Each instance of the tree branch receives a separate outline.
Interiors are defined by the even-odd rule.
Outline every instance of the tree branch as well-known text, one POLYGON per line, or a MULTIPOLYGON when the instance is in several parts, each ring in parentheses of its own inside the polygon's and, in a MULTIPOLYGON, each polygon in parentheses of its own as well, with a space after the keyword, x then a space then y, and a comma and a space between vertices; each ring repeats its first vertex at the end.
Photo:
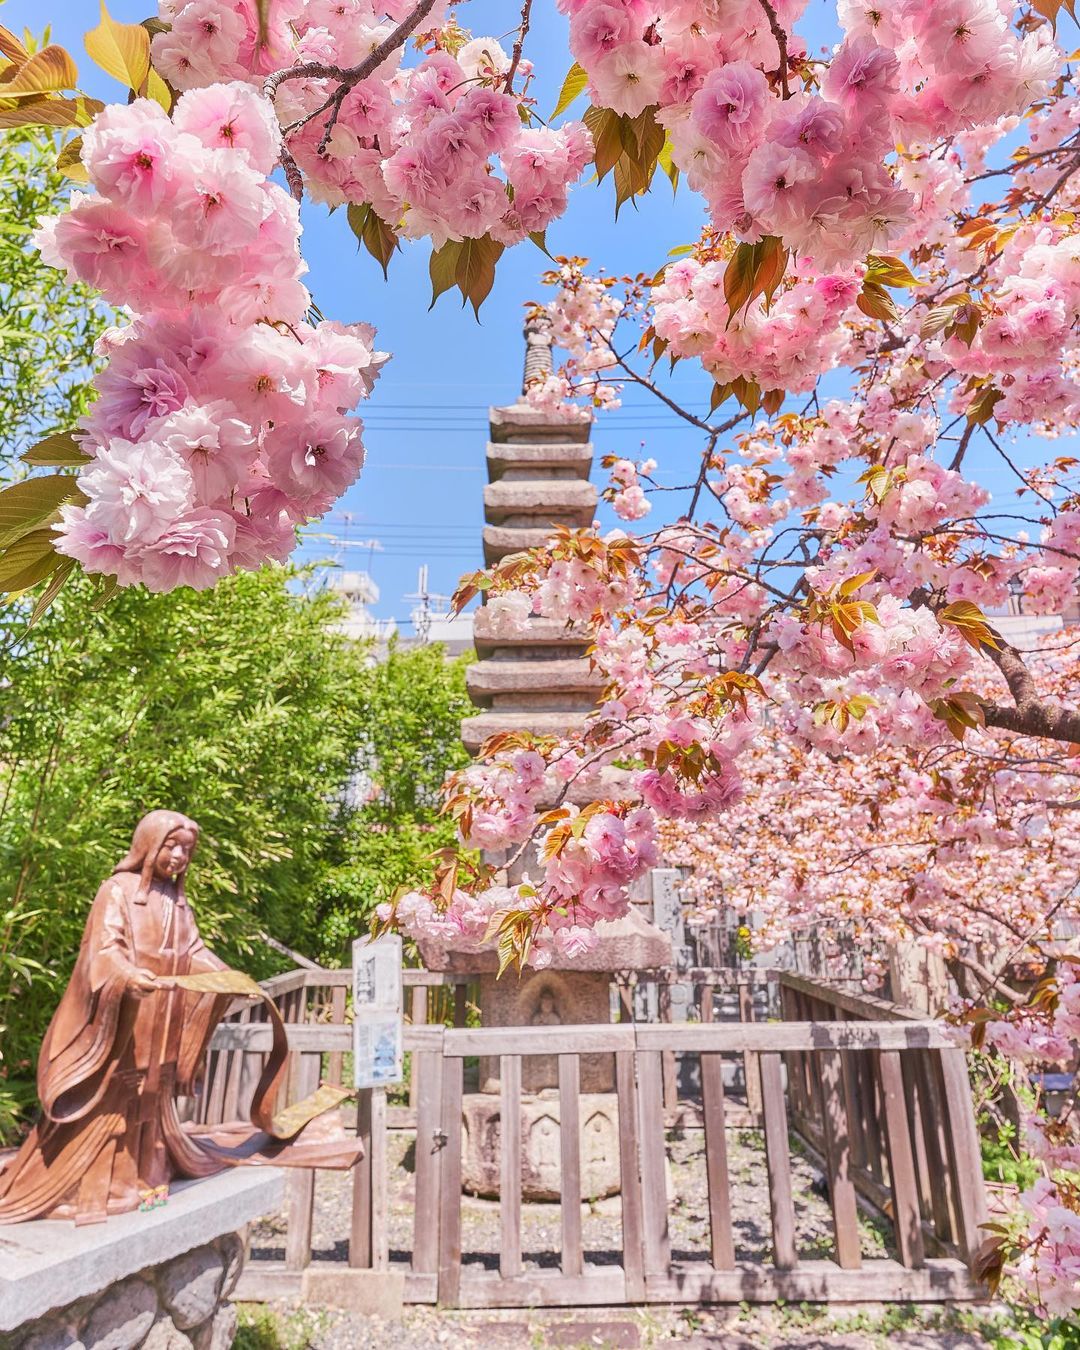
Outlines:
POLYGON ((770 0, 758 0, 768 19, 770 28, 778 47, 780 59, 779 72, 784 100, 792 95, 788 83, 788 60, 787 35, 779 20, 776 10, 770 0))
POLYGON ((984 648, 985 653, 1001 671, 1015 703, 1013 708, 984 702, 983 709, 987 726, 1015 733, 1080 744, 1080 711, 1068 709, 1040 695, 1034 680, 1019 651, 1010 644, 1001 641, 998 649, 984 648))
MULTIPOLYGON (((273 101, 279 88, 287 81, 299 79, 331 79, 337 81, 337 88, 321 106, 285 129, 282 135, 288 135, 326 111, 330 113, 319 147, 320 155, 324 152, 337 120, 344 100, 350 90, 369 76, 399 48, 403 45, 432 10, 435 0, 419 0, 416 6, 381 43, 376 46, 363 61, 352 68, 312 61, 285 68, 269 75, 263 85, 263 94, 273 101)), ((289 163, 282 161, 289 178, 289 163)), ((290 186, 296 196, 296 189, 290 177, 290 186)), ((293 160, 292 169, 297 169, 293 160)))
POLYGON ((506 75, 504 88, 507 94, 513 94, 513 80, 520 62, 526 37, 530 26, 532 0, 524 0, 521 12, 521 19, 518 31, 518 35, 513 47, 510 65, 506 75))

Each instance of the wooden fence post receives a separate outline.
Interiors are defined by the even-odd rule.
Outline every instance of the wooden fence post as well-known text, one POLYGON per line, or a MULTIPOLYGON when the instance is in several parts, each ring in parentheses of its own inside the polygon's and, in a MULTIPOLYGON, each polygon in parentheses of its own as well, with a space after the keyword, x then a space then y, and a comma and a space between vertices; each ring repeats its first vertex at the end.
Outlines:
POLYGON ((900 1055, 900 1051, 880 1051, 877 1058, 889 1171, 894 1210, 893 1219, 897 1246, 902 1264, 908 1267, 921 1267, 924 1263, 924 1249, 916 1172, 912 1153, 900 1055))
POLYGON ((439 1240, 438 1303, 443 1306, 454 1306, 459 1302, 461 1270, 461 1184, 462 1100, 464 1059, 446 1056, 443 1062, 441 1129, 445 1139, 440 1171, 441 1195, 440 1199, 439 1240))
POLYGON ((500 1273, 505 1279, 521 1275, 521 1215, 522 1193, 521 1160, 521 1055, 513 1054, 500 1057, 500 1239, 500 1273))
MULTIPOLYGON (((291 1168, 286 1179, 287 1224, 285 1252, 285 1268, 290 1271, 300 1271, 310 1263, 314 1197, 315 1170, 311 1168, 291 1168)), ((299 1060, 296 1078, 300 1098, 314 1092, 318 1086, 321 1064, 321 1054, 294 1054, 292 1058, 299 1060)))
POLYGON ((858 1269, 861 1265, 861 1258, 856 1193, 850 1174, 851 1156, 848 1129, 848 1115, 845 1096, 842 1066, 839 1051, 821 1052, 821 1074, 823 1113, 822 1123, 833 1217, 837 1261, 842 1269, 858 1269))
MULTIPOLYGON (((733 1270, 735 1265, 734 1241, 731 1219, 731 1198, 724 1116, 723 1059, 719 1053, 703 1052, 700 1057, 706 1166, 709 1205, 712 1266, 719 1270, 733 1270)), ((706 987, 711 993, 712 985, 706 987)))
POLYGON ((622 1219, 623 1259, 627 1302, 643 1302, 645 1295, 642 1218, 635 1074, 635 1052, 629 1050, 615 1052, 618 1114, 622 1219))
POLYGON ((418 1218, 415 1223, 411 1267, 414 1273, 437 1273, 439 1257, 439 1229, 441 1213, 440 1177, 443 1152, 443 1137, 441 1121, 443 1058, 441 1048, 436 1051, 413 1051, 413 1065, 420 1061, 415 1151, 415 1213, 418 1218))
POLYGON ((985 1232, 980 1226, 988 1220, 985 1186, 982 1174, 980 1149, 965 1052, 958 1047, 938 1051, 942 1079, 951 1166, 954 1179, 960 1230, 956 1236, 969 1268, 985 1237, 985 1232))
POLYGON ((373 1266, 372 1233, 372 1089, 361 1089, 357 1095, 357 1133, 363 1145, 363 1154, 353 1170, 353 1197, 348 1262, 351 1267, 368 1269, 373 1266))
POLYGON ((581 1186, 580 1083, 580 1061, 576 1054, 560 1054, 558 1060, 560 1126, 560 1165, 561 1177, 560 1210, 562 1244, 561 1268, 563 1275, 578 1276, 583 1272, 581 1220, 582 1190, 581 1186))
MULTIPOLYGON (((345 1021, 347 991, 345 985, 336 985, 333 989, 331 999, 331 1020, 334 1025, 343 1025, 345 1021)), ((343 1065, 344 1057, 342 1051, 333 1051, 328 1054, 327 1066, 327 1078, 330 1083, 337 1085, 342 1085, 343 1065)))
POLYGON ((791 1173, 786 1102, 783 1087, 781 1057, 779 1053, 767 1052, 760 1055, 760 1072, 773 1239, 774 1263, 780 1270, 794 1269, 798 1262, 795 1240, 795 1223, 791 1181, 791 1173))
MULTIPOLYGON (((743 1054, 744 1077, 747 1107, 753 1117, 760 1118, 762 1107, 761 1085, 758 1054, 748 1051, 743 1054)), ((742 981, 738 986, 739 1018, 740 1022, 751 1023, 755 1022, 755 1014, 752 989, 748 983, 742 981)))
POLYGON ((666 1185, 666 1162, 662 1052, 638 1050, 636 1054, 638 1090, 640 1170, 642 1193, 645 1275, 668 1275, 671 1261, 668 1221, 668 1199, 666 1185))

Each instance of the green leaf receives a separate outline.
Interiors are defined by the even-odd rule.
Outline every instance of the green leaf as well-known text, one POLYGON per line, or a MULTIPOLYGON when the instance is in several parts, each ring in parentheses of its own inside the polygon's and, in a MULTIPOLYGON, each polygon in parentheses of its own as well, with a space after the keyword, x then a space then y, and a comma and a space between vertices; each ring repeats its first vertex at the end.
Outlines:
POLYGON ((0 492, 0 548, 6 548, 53 517, 63 503, 81 497, 75 475, 57 474, 28 478, 0 492))
POLYGON ((108 13, 105 0, 101 0, 101 21, 97 27, 85 34, 84 43, 87 53, 100 68, 133 90, 138 91, 147 79, 150 66, 150 36, 142 24, 126 24, 115 21, 108 13))
POLYGON ((89 183, 89 175, 81 159, 83 145, 82 136, 76 136, 63 148, 56 161, 56 168, 67 177, 77 182, 84 183, 89 183))
POLYGON ((890 255, 869 254, 867 261, 866 281, 880 285, 913 288, 920 284, 918 279, 901 259, 890 255))
POLYGON ((976 425, 984 425, 990 421, 996 404, 1004 397, 1003 392, 991 386, 985 386, 980 390, 967 409, 967 420, 976 425))
POLYGON ((113 597, 119 589, 119 584, 116 576, 106 576, 101 579, 101 588, 91 605, 91 610, 96 612, 101 610, 113 597))
POLYGON ((477 319, 480 306, 491 290, 494 283, 496 266, 505 246, 486 235, 478 239, 465 239, 462 244, 457 266, 456 282, 463 296, 463 305, 466 301, 471 302, 477 319))
POLYGON ((899 311, 886 290, 879 284, 866 281, 856 303, 860 311, 869 316, 889 322, 899 319, 899 311))
POLYGON ((546 231, 530 231, 527 236, 541 252, 554 261, 554 259, 547 246, 546 241, 546 231))
POLYGON ((977 651, 984 645, 998 651, 1000 648, 998 636, 988 624, 986 616, 974 602, 967 600, 961 600, 950 603, 937 612, 937 618, 940 624, 954 627, 965 641, 977 651))
MULTIPOLYGON (((669 179, 674 194, 677 189, 680 177, 680 171, 673 161, 673 145, 670 135, 666 135, 662 146, 657 158, 657 163, 669 179)), ((669 251, 669 257, 673 255, 669 251)))
POLYGON ((616 215, 624 202, 649 190, 665 140, 666 133, 656 120, 654 107, 649 107, 635 118, 623 117, 619 119, 618 129, 623 149, 614 166, 614 177, 616 189, 616 215))
POLYGON ((0 86, 3 99, 43 94, 75 88, 78 82, 77 69, 70 55, 64 48, 51 43, 32 55, 16 72, 13 78, 0 86))
POLYGON ((598 179, 602 181, 624 152, 624 146, 621 126, 622 120, 621 116, 609 109, 590 106, 583 119, 593 137, 594 147, 594 163, 598 179))
POLYGON ((783 278, 787 265, 788 251, 777 237, 769 236, 755 244, 740 243, 729 261, 724 276, 724 290, 729 309, 729 323, 758 296, 763 296, 767 306, 783 278))
POLYGON ((172 89, 151 65, 148 72, 145 89, 145 96, 159 104, 166 113, 170 113, 174 103, 172 89))
POLYGON ((716 410, 724 400, 729 396, 732 391, 732 387, 730 383, 722 385, 718 383, 714 383, 711 393, 709 410, 710 414, 716 410))
POLYGON ((65 558, 55 569, 47 586, 36 602, 27 625, 28 629, 32 628, 48 610, 52 604, 77 565, 76 560, 71 558, 65 558))
POLYGON ((347 209, 348 223, 358 241, 380 265, 385 279, 388 274, 389 260, 401 244, 395 232, 368 203, 350 203, 347 209))
POLYGON ((584 69, 576 61, 571 67, 566 76, 562 85, 556 106, 550 115, 549 121, 558 116, 578 98, 588 83, 588 76, 584 69))
POLYGON ((55 552, 53 533, 50 529, 38 529, 24 535, 6 548, 0 558, 0 592, 15 594, 25 590, 41 581, 61 563, 61 556, 55 552))
POLYGON ((429 262, 429 273, 432 284, 432 299, 429 308, 433 307, 439 296, 457 284, 457 270, 459 254, 462 246, 459 242, 450 240, 437 250, 433 250, 429 262))
POLYGON ((13 32, 0 24, 0 54, 10 62, 18 66, 27 62, 30 58, 30 54, 22 43, 13 32))
POLYGON ((30 448, 19 457, 24 463, 35 466, 61 467, 78 466, 91 462, 92 457, 81 450, 72 432, 62 432, 50 435, 30 448))
POLYGON ((0 108, 0 129, 7 129, 23 126, 46 126, 58 128, 75 127, 84 127, 103 109, 104 104, 97 100, 80 97, 72 99, 47 99, 7 108, 0 108))

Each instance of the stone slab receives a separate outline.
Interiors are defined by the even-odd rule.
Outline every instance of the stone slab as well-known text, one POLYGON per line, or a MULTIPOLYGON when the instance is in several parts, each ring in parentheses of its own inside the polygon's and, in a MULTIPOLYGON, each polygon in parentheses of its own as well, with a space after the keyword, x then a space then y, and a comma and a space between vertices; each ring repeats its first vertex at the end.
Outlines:
MULTIPOLYGON (((671 940, 632 909, 625 917, 612 921, 601 921, 595 926, 599 941, 593 950, 573 960, 555 952, 549 970, 617 972, 625 970, 658 969, 671 966, 671 940)), ((430 971, 463 974, 495 973, 498 968, 498 954, 491 948, 476 952, 456 949, 441 939, 425 938, 417 940, 424 967, 430 971)))
POLYGON ((553 442, 536 444, 489 444, 487 448, 487 463, 489 479, 493 482, 508 474, 519 475, 544 473, 551 476, 589 478, 593 456, 592 443, 553 442))
POLYGON ((529 731, 537 735, 560 736, 581 728, 587 719, 589 710, 566 711, 532 710, 523 708, 512 711, 486 712, 463 719, 461 726, 462 741, 470 754, 476 754, 490 737, 503 732, 529 731))
POLYGON ((543 693, 597 693, 603 689, 606 679, 601 672, 593 669, 587 658, 557 658, 553 659, 506 660, 479 660, 466 669, 466 686, 471 699, 476 704, 488 703, 492 697, 511 694, 532 695, 543 693))
POLYGON ((544 441, 558 441, 584 444, 589 441, 592 428, 592 416, 562 419, 555 419, 549 414, 522 403, 489 409, 490 440, 494 443, 520 442, 532 444, 544 441))
POLYGON ((491 524, 505 523, 512 526, 528 527, 553 521, 585 527, 591 524, 596 512, 597 490, 591 482, 577 480, 530 479, 526 481, 500 481, 486 485, 483 490, 485 520, 491 524))
POLYGON ((280 1209, 284 1192, 283 1171, 275 1168, 234 1168, 208 1179, 173 1183, 167 1205, 147 1212, 134 1212, 109 1218, 106 1222, 76 1227, 71 1221, 41 1220, 0 1226, 0 1331, 8 1331, 85 1296, 92 1295, 149 1266, 155 1266, 244 1226, 247 1222, 280 1209))
POLYGON ((540 650, 557 649, 575 649, 583 651, 592 640, 591 634, 585 629, 568 624, 561 620, 534 616, 519 624, 503 612, 483 606, 474 613, 473 636, 478 654, 482 657, 489 656, 495 649, 508 649, 535 648, 540 650))
POLYGON ((512 554, 543 547, 549 543, 556 531, 553 523, 550 527, 540 528, 530 528, 522 526, 509 526, 485 525, 482 535, 485 565, 490 566, 512 554))

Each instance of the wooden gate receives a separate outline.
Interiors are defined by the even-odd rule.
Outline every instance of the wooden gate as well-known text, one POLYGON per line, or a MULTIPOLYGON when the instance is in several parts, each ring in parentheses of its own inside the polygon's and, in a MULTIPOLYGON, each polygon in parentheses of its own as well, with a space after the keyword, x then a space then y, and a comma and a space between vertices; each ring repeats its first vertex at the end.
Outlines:
MULTIPOLYGON (((947 1040, 941 1024, 856 1000, 794 977, 780 976, 789 1021, 766 1023, 623 1024, 502 1029, 412 1025, 404 1032, 414 1071, 415 1189, 411 1250, 391 1259, 388 1220, 388 1109, 381 1091, 361 1095, 357 1124, 368 1150, 354 1177, 347 1264, 311 1259, 313 1173, 290 1175, 285 1260, 250 1263, 241 1297, 285 1297, 318 1287, 311 1274, 329 1269, 400 1272, 407 1300, 462 1308, 791 1301, 858 1302, 964 1300, 983 1296, 969 1272, 986 1216, 978 1143, 964 1054, 947 1040), (562 1192, 559 1269, 538 1269, 522 1251, 521 1096, 522 1060, 534 1054, 557 1059, 562 1192), (665 1145, 664 1058, 669 1053, 698 1060, 708 1196, 708 1244, 700 1259, 675 1259, 671 1250, 665 1145), (580 1056, 613 1055, 617 1109, 622 1251, 591 1262, 581 1243, 580 1056), (462 1107, 466 1064, 473 1056, 497 1057, 500 1067, 499 1269, 486 1269, 462 1242, 462 1107), (734 1117, 745 1128, 746 1107, 731 1111, 724 1084, 725 1057, 752 1066, 767 1164, 772 1249, 767 1260, 744 1260, 737 1251, 731 1218, 727 1131, 734 1117), (820 1157, 832 1213, 832 1259, 802 1259, 797 1249, 788 1129, 795 1130, 820 1157), (865 1259, 860 1251, 856 1205, 860 1197, 891 1217, 896 1259, 865 1259)), ((289 1026, 297 1096, 339 1068, 351 1031, 344 1025, 302 1019, 326 1014, 327 1001, 315 991, 289 1026)), ((221 1027, 215 1038, 208 1101, 219 1077, 238 1084, 251 1078, 242 1061, 265 1051, 269 1029, 249 1022, 221 1027)), ((317 986, 329 972, 304 972, 298 987, 317 986)))

